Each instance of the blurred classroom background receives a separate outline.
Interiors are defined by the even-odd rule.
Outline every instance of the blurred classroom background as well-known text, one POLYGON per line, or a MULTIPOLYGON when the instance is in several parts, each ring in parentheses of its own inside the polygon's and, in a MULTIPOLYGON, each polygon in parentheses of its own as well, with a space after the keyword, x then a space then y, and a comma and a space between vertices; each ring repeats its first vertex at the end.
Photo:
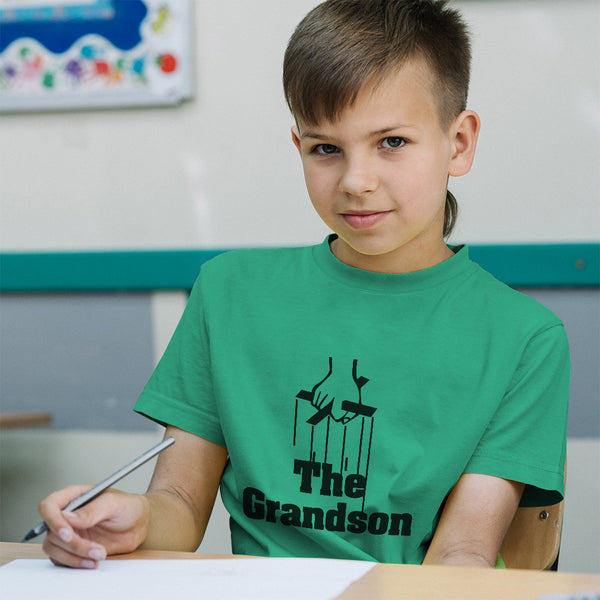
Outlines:
MULTIPOLYGON (((281 92, 281 63, 286 42, 300 18, 318 2, 314 0, 199 1, 193 2, 147 2, 146 28, 188 28, 191 43, 172 54, 158 44, 156 52, 163 74, 191 66, 178 96, 167 89, 163 106, 110 106, 0 112, 0 253, 9 260, 22 253, 38 269, 48 254, 72 258, 82 253, 147 252, 151 260, 181 252, 247 247, 318 244, 328 232, 311 207, 305 191, 300 164, 290 138, 291 119, 281 92)), ((487 247, 494 265, 516 275, 517 287, 548 305, 564 320, 571 343, 573 376, 568 435, 568 475, 560 570, 600 573, 600 303, 598 263, 600 232, 600 38, 600 3, 594 0, 466 0, 450 3, 462 10, 473 31, 474 58, 470 107, 480 114, 483 124, 475 166, 470 174, 449 184, 460 204, 459 224, 452 242, 487 247), (533 264, 500 264, 507 248, 521 248, 520 256, 543 255, 558 264, 552 285, 541 285, 533 264), (572 264, 560 262, 566 251, 585 253, 572 264)), ((36 503, 49 492, 70 483, 98 481, 163 437, 160 429, 130 410, 166 345, 186 302, 186 289, 52 291, 51 279, 68 279, 67 273, 41 272, 46 290, 19 289, 29 274, 7 270, 0 284, 0 410, 49 411, 54 418, 48 426, 0 430, 0 541, 18 541, 37 520, 36 503)), ((230 552, 226 512, 218 503, 201 551, 230 552)), ((144 491, 153 466, 148 464, 122 483, 122 490, 144 491)), ((4 50, 4 79, 0 78, 0 102, 11 98, 4 50)), ((26 59, 35 71, 36 45, 26 59)), ((91 277, 101 281, 105 275, 100 267, 91 277)), ((108 61, 104 61, 102 76, 115 66, 108 61)), ((90 272, 77 275, 89 281, 90 272)))

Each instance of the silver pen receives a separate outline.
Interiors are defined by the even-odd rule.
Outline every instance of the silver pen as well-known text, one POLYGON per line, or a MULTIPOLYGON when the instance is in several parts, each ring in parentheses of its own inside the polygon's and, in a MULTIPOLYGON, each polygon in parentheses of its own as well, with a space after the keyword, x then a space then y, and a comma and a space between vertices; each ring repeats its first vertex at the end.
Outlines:
MULTIPOLYGON (((175 442, 174 437, 168 437, 161 442, 144 453, 127 465, 123 467, 101 482, 69 503, 63 510, 66 511, 73 511, 83 506, 91 501, 115 483, 139 467, 175 442)), ((28 532, 20 543, 33 539, 48 530, 46 523, 42 521, 28 532)))

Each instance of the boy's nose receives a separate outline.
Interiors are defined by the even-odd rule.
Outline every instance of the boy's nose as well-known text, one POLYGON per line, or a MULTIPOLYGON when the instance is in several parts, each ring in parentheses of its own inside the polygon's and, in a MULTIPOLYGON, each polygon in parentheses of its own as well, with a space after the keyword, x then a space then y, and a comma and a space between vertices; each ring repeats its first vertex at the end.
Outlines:
POLYGON ((377 174, 368 161, 357 159, 352 161, 347 162, 342 172, 339 182, 339 191, 345 194, 356 196, 360 196, 376 190, 378 186, 379 182, 377 174))

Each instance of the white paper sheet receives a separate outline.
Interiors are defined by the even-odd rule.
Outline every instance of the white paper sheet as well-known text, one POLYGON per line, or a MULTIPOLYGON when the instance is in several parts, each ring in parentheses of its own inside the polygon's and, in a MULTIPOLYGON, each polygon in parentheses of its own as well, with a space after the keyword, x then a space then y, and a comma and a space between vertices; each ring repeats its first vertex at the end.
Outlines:
POLYGON ((242 559, 176 560, 104 560, 96 570, 78 570, 56 567, 49 560, 19 559, 0 567, 0 597, 13 600, 32 598, 43 600, 110 600, 114 598, 153 600, 166 600, 173 597, 182 599, 193 598, 227 600, 328 600, 336 597, 354 581, 360 578, 374 566, 372 562, 313 559, 279 558, 259 559, 246 558, 242 559))

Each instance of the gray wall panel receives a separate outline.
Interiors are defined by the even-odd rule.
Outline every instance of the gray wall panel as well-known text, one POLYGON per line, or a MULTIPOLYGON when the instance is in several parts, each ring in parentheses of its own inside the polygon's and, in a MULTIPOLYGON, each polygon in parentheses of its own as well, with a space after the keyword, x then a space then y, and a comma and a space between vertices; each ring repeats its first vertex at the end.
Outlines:
POLYGON ((0 297, 0 403, 2 410, 48 410, 55 416, 51 427, 58 429, 127 430, 149 430, 154 426, 144 418, 132 412, 132 407, 152 371, 153 359, 151 320, 151 296, 147 294, 96 294, 58 295, 7 295, 0 297))

